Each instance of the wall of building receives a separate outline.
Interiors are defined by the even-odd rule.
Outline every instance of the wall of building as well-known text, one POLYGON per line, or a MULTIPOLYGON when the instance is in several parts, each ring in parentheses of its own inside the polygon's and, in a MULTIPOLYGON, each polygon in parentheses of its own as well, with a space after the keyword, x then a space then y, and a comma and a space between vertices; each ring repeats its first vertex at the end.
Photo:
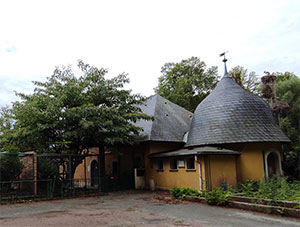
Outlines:
POLYGON ((215 187, 219 187, 222 179, 225 179, 228 185, 232 185, 237 183, 237 175, 236 156, 232 155, 211 155, 206 158, 203 156, 197 156, 195 163, 195 170, 187 170, 187 157, 177 157, 176 160, 184 160, 185 164, 185 168, 179 168, 175 171, 170 169, 170 161, 172 158, 163 158, 164 170, 157 170, 155 164, 158 159, 151 159, 147 158, 148 154, 160 152, 167 150, 178 149, 183 145, 175 144, 162 143, 154 142, 156 143, 151 142, 153 143, 149 143, 145 153, 145 176, 146 188, 150 187, 149 183, 151 179, 155 181, 156 188, 167 189, 174 187, 188 187, 193 188, 198 190, 205 189, 209 177, 210 181, 210 186, 215 187))
POLYGON ((281 152, 281 144, 279 143, 246 143, 241 146, 241 144, 239 150, 243 153, 238 157, 237 162, 238 181, 244 183, 249 179, 254 180, 264 180, 265 178, 264 154, 264 152, 265 152, 269 150, 276 150, 280 152, 281 152))
POLYGON ((237 183, 236 162, 236 156, 234 155, 209 155, 207 160, 209 160, 210 183, 212 188, 215 187, 220 187, 221 184, 233 185, 237 183))
MULTIPOLYGON (((173 179, 176 173, 172 172, 173 173, 169 175, 169 168, 168 171, 169 165, 169 163, 167 168, 167 163, 164 163, 165 170, 163 171, 157 171, 157 170, 153 168, 153 160, 148 158, 148 155, 153 153, 157 153, 167 151, 178 149, 183 147, 183 143, 163 142, 147 141, 149 142, 143 142, 136 150, 136 152, 143 152, 144 156, 145 168, 145 187, 149 189, 150 185, 149 184, 150 180, 154 180, 155 186, 158 188, 166 189, 168 188, 175 187, 176 185, 173 181, 173 185, 168 178, 173 177, 173 179)), ((180 173, 183 171, 179 169, 180 173)))
MULTIPOLYGON (((110 152, 111 151, 106 151, 105 158, 105 172, 107 176, 112 175, 113 173, 113 162, 117 162, 118 164, 118 171, 120 175, 120 177, 124 176, 133 177, 133 166, 132 155, 131 151, 123 151, 120 155, 110 152)), ((90 148, 89 154, 95 156, 87 156, 82 162, 82 163, 77 166, 74 176, 74 179, 78 180, 82 179, 83 180, 86 176, 87 181, 91 179, 91 165, 94 160, 98 162, 98 156, 99 152, 98 148, 90 148)))
POLYGON ((149 154, 178 149, 183 147, 183 143, 161 142, 155 142, 151 141, 145 143, 143 147, 144 152, 145 168, 145 184, 146 188, 150 188, 149 181, 153 180, 156 188, 164 189, 168 189, 174 187, 188 187, 200 190, 200 181, 199 168, 198 161, 201 163, 202 160, 195 161, 195 170, 187 170, 186 157, 177 158, 177 160, 184 160, 184 167, 180 167, 176 170, 170 170, 170 158, 163 159, 164 169, 162 170, 157 170, 155 167, 155 163, 157 159, 149 159, 148 156, 149 154))
POLYGON ((99 151, 98 148, 90 148, 89 153, 90 154, 96 156, 88 156, 78 165, 74 174, 74 179, 78 180, 85 179, 85 176, 88 181, 91 177, 91 169, 90 169, 92 161, 95 160, 96 160, 98 164, 98 155, 99 151))
POLYGON ((147 175, 146 180, 146 184, 148 181, 148 186, 150 180, 154 180, 155 187, 162 189, 169 189, 173 187, 188 187, 200 190, 200 183, 199 166, 195 160, 195 170, 188 170, 187 167, 186 157, 177 157, 176 160, 180 160, 184 161, 184 167, 179 167, 175 170, 170 168, 170 161, 174 158, 167 158, 163 159, 163 170, 157 170, 154 163, 159 159, 150 160, 153 164, 150 168, 146 169, 147 175))

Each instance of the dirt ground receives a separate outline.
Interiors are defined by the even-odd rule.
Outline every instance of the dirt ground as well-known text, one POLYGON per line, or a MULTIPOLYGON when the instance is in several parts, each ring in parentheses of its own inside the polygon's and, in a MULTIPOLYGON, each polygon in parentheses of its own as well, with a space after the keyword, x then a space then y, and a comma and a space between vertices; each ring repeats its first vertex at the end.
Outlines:
POLYGON ((0 226, 120 226, 204 226, 300 226, 298 220, 247 212, 234 209, 224 208, 211 206, 189 202, 182 202, 174 200, 163 200, 155 193, 143 191, 128 191, 124 192, 117 192, 103 196, 87 197, 70 199, 47 201, 19 204, 0 205, 0 226))

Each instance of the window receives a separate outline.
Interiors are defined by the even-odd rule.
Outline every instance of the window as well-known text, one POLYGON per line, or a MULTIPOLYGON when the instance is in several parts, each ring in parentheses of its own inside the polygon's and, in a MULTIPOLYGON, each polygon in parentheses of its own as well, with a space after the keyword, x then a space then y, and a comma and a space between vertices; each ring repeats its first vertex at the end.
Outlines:
POLYGON ((161 159, 159 160, 157 160, 157 167, 156 165, 157 170, 163 170, 163 160, 161 159))
POLYGON ((171 159, 170 162, 170 169, 173 170, 177 170, 178 165, 177 164, 177 160, 175 159, 171 159))
POLYGON ((187 169, 191 169, 194 170, 195 168, 195 162, 194 157, 189 157, 187 160, 187 169))
POLYGON ((178 160, 177 165, 178 163, 178 168, 184 168, 185 167, 185 163, 184 160, 178 160))

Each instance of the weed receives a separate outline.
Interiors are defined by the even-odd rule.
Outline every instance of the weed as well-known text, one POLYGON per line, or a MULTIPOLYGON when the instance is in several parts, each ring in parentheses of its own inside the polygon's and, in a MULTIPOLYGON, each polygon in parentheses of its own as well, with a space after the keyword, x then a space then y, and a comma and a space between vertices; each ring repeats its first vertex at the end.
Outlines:
POLYGON ((198 190, 190 188, 182 188, 178 187, 174 187, 170 189, 170 194, 174 197, 179 199, 183 199, 187 196, 199 196, 200 194, 198 190))
POLYGON ((225 191, 222 187, 218 188, 214 188, 210 191, 203 191, 202 194, 205 198, 208 204, 213 205, 227 205, 229 201, 229 198, 227 197, 229 193, 230 192, 225 191))

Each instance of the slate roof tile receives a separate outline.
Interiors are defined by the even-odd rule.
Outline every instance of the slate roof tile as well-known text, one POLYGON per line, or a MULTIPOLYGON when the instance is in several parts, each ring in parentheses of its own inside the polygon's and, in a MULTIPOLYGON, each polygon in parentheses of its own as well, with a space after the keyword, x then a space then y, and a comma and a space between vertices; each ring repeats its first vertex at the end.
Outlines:
POLYGON ((230 77, 226 74, 209 96, 204 99, 198 106, 193 117, 186 147, 199 146, 215 144, 250 142, 290 142, 289 138, 283 133, 277 124, 269 107, 261 98, 245 90, 241 87, 230 77))
POLYGON ((155 141, 178 142, 183 142, 184 135, 188 132, 190 127, 192 116, 193 114, 185 109, 179 106, 156 94, 148 98, 145 104, 141 108, 143 112, 154 117, 154 121, 139 121, 135 124, 141 127, 145 130, 141 134, 141 141, 155 141))

